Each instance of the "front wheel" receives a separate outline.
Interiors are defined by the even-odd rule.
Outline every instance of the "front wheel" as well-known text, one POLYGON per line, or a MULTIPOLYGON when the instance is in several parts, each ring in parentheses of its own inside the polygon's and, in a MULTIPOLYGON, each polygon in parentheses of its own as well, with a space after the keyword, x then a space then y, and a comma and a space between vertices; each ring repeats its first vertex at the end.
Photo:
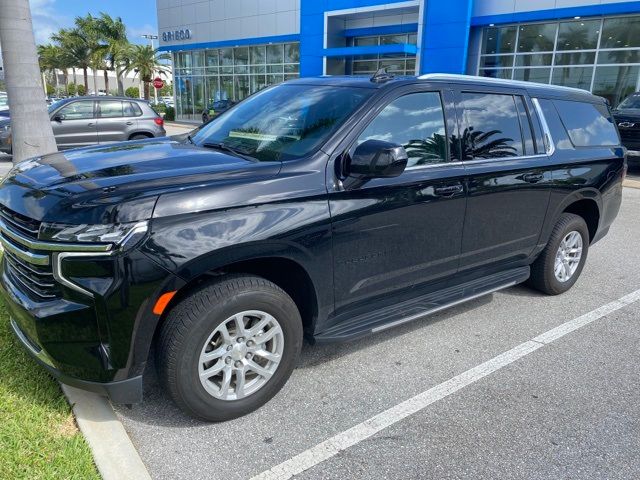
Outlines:
POLYGON ((589 235, 588 228, 583 218, 575 214, 563 213, 554 227, 547 245, 538 258, 532 265, 529 283, 532 287, 550 295, 557 295, 565 292, 573 286, 579 277, 586 261, 589 247, 589 235))
POLYGON ((160 380, 176 404, 188 414, 208 421, 225 421, 247 414, 269 401, 287 381, 296 363, 302 344, 302 324, 299 312, 293 300, 279 287, 263 278, 250 276, 234 276, 208 285, 192 293, 171 310, 161 330, 157 352, 157 362, 160 380))

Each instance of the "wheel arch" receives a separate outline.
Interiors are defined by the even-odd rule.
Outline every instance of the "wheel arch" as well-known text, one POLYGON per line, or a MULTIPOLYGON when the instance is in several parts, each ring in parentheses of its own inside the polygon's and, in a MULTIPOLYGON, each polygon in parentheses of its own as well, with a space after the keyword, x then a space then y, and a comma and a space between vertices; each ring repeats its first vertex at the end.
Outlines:
POLYGON ((562 213, 572 213, 582 217, 587 224, 590 238, 590 243, 592 243, 597 234, 599 229, 603 204, 600 191, 594 188, 585 188, 571 193, 558 202, 553 212, 548 216, 549 220, 545 229, 544 244, 546 244, 553 228, 562 213))

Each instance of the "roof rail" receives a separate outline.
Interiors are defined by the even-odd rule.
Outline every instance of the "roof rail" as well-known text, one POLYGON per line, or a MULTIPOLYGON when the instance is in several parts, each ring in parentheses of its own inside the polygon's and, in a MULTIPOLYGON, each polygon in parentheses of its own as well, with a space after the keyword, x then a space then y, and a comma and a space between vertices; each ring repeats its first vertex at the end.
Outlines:
POLYGON ((523 88, 542 87, 550 89, 555 89, 585 94, 583 93, 591 94, 589 91, 577 88, 524 81, 501 79, 489 77, 455 74, 447 74, 433 73, 419 76, 418 79, 425 80, 461 81, 476 83, 493 84, 505 86, 518 86, 523 88))

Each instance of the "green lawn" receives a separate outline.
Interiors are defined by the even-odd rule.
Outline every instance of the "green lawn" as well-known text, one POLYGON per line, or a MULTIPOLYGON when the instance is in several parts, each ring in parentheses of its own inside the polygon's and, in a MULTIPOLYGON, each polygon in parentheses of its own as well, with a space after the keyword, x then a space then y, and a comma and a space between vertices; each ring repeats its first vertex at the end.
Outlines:
POLYGON ((76 425, 69 406, 58 385, 23 349, 14 338, 5 307, 0 300, 0 479, 100 479, 94 464, 90 450, 76 425))

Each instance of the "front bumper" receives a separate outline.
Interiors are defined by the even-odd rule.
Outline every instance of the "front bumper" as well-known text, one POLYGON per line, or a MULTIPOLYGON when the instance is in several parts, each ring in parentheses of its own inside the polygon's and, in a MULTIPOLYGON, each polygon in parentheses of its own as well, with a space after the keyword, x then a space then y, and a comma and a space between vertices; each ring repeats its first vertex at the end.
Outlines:
POLYGON ((30 340, 13 319, 10 322, 14 334, 17 339, 36 361, 42 365, 50 374, 61 382, 68 385, 109 397, 114 403, 129 404, 142 402, 143 392, 142 375, 120 381, 110 382, 97 382, 84 380, 67 375, 54 367, 51 360, 43 349, 39 347, 30 340))

